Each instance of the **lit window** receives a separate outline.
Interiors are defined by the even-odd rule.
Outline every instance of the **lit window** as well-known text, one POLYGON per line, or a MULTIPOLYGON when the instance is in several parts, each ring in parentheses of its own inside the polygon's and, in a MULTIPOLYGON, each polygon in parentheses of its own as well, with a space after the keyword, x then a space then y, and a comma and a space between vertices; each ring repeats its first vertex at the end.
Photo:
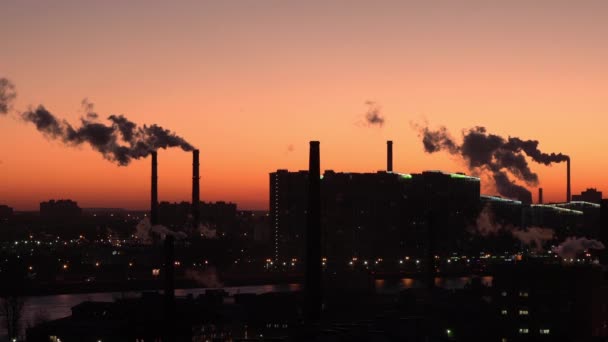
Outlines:
POLYGON ((503 310, 502 309, 501 314, 505 316, 508 315, 508 311, 507 310, 503 310))
POLYGON ((519 331, 520 334, 529 334, 529 329, 527 328, 520 328, 519 331))
POLYGON ((529 311, 527 310, 519 310, 519 315, 522 316, 527 316, 529 315, 529 311))
POLYGON ((507 296, 507 292, 505 291, 504 291, 501 293, 502 297, 506 297, 507 296))
POLYGON ((550 335, 551 333, 550 329, 540 329, 540 334, 543 335, 550 335))
POLYGON ((524 291, 520 292, 519 291, 519 296, 525 298, 529 297, 529 293, 527 292, 522 292, 524 291))

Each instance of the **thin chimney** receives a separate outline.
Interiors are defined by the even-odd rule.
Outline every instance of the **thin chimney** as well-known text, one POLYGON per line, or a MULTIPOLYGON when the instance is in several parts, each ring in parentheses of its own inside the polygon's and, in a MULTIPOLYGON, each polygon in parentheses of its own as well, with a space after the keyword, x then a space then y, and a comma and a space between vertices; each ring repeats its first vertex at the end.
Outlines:
POLYGON ((199 161, 199 150, 193 150, 193 161, 192 198, 191 208, 192 212, 193 226, 194 229, 198 229, 200 218, 200 184, 199 161))
MULTIPOLYGON (((608 199, 602 199, 600 209, 600 241, 606 246, 608 246, 608 199)), ((600 258, 600 262, 605 268, 608 267, 608 249, 601 250, 600 258)))
POLYGON ((387 172, 393 172, 393 142, 389 140, 388 142, 387 140, 387 172))
POLYGON ((151 200, 150 221, 151 225, 158 225, 158 185, 157 162, 157 152, 152 150, 151 155, 151 165, 152 169, 151 174, 151 200))
POLYGON ((543 204, 543 188, 539 188, 538 191, 538 204, 543 204))
POLYGON ((175 263, 174 250, 174 237, 171 235, 166 235, 164 243, 164 307, 165 334, 169 339, 175 332, 175 290, 174 267, 175 263))
POLYGON ((566 202, 571 202, 571 160, 569 156, 567 159, 567 197, 566 202))
POLYGON ((307 219, 306 242, 306 270, 305 283, 306 309, 306 318, 309 323, 317 322, 320 320, 322 304, 322 271, 321 248, 321 220, 320 167, 320 143, 317 141, 310 141, 309 167, 308 182, 308 202, 307 219))

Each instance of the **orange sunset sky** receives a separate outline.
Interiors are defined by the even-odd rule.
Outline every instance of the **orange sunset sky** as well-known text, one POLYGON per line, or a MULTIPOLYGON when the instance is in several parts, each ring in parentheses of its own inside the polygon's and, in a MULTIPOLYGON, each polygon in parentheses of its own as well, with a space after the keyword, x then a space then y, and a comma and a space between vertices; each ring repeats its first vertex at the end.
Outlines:
MULTIPOLYGON (((308 140, 321 140, 321 168, 357 172, 375 171, 385 168, 385 140, 393 139, 395 171, 413 172, 432 169, 467 171, 462 161, 442 153, 427 156, 410 122, 428 122, 431 127, 445 126, 460 139, 460 130, 479 125, 496 134, 539 140, 541 150, 572 155, 573 194, 592 186, 608 193, 608 43, 608 2, 604 1, 262 1, 49 1, 5 0, 0 3, 0 76, 12 80, 18 91, 13 113, 0 117, 0 202, 21 210, 38 209, 38 202, 54 198, 72 198, 83 207, 147 208, 149 201, 149 160, 137 160, 125 168, 113 164, 87 146, 73 148, 43 137, 32 125, 16 119, 17 112, 42 103, 56 115, 78 126, 82 100, 88 97, 103 120, 110 114, 123 114, 139 124, 156 123, 179 134, 201 150, 201 200, 236 202, 241 209, 266 209, 268 205, 268 173, 280 168, 295 170, 308 168, 308 140), (377 101, 387 122, 381 127, 367 127, 363 123, 367 100, 377 101)), ((159 200, 175 201, 190 200, 191 155, 178 149, 159 151, 159 200)), ((565 200, 565 165, 543 166, 532 163, 549 202, 565 200)))

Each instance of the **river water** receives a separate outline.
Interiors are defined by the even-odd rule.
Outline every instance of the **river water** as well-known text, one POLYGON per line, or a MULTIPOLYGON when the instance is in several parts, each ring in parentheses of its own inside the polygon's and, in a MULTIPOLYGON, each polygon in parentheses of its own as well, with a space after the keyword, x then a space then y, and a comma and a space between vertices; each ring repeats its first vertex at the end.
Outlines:
MULTIPOLYGON (((106 293, 68 294, 45 296, 26 297, 24 306, 23 329, 31 326, 42 320, 44 321, 57 319, 70 316, 72 307, 86 301, 109 302, 119 298, 140 296, 140 292, 109 292, 106 293)), ((227 287, 223 289, 230 295, 241 293, 261 294, 271 292, 289 292, 303 289, 300 284, 281 284, 279 285, 270 285, 227 287)), ((375 280, 376 292, 382 294, 398 293, 400 290, 407 289, 420 288, 424 286, 421 279, 406 278, 399 280, 392 281, 386 280, 375 280)), ((471 281, 471 277, 456 277, 454 278, 436 278, 435 285, 447 289, 461 289, 471 281)), ((206 292, 206 288, 197 288, 193 289, 176 289, 176 296, 184 296, 191 294, 195 297, 206 292)), ((0 341, 5 340, 6 332, 4 321, 0 328, 0 341)), ((492 286, 492 277, 483 277, 481 282, 487 286, 492 286)))

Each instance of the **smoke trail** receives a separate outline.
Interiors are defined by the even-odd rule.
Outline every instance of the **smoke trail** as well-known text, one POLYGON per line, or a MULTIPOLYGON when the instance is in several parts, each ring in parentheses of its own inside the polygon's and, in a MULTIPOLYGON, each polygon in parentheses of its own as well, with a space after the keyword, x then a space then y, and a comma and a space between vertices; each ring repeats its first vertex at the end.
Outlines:
POLYGON ((33 123, 40 132, 50 138, 59 140, 66 144, 75 146, 87 143, 95 150, 101 153, 104 158, 123 166, 127 165, 134 159, 145 157, 152 151, 162 148, 178 147, 186 151, 194 150, 193 146, 184 139, 156 124, 139 126, 122 115, 109 115, 110 124, 101 123, 96 120, 98 116, 93 110, 93 104, 85 99, 83 103, 86 115, 80 119, 80 127, 74 127, 65 120, 60 120, 53 114, 41 105, 34 109, 22 113, 21 117, 24 121, 33 123))
POLYGON ((523 182, 528 186, 538 186, 538 175, 531 170, 524 154, 531 158, 535 162, 547 165, 567 161, 569 157, 562 154, 544 153, 538 149, 539 142, 535 140, 524 140, 511 137, 507 139, 497 135, 487 133, 485 127, 475 127, 463 132, 463 141, 461 145, 457 144, 444 126, 436 130, 432 130, 427 127, 414 124, 413 128, 417 129, 422 139, 425 152, 432 153, 444 150, 453 155, 459 156, 465 160, 470 171, 476 173, 489 172, 492 176, 497 190, 502 196, 518 199, 526 203, 531 203, 532 195, 527 188, 512 181, 510 176, 523 182))
POLYGON ((381 108, 376 102, 372 101, 366 101, 365 103, 368 107, 368 109, 365 115, 365 118, 368 125, 372 126, 376 125, 380 127, 382 127, 385 121, 385 119, 381 114, 381 108))
POLYGON ((561 244, 553 249, 556 254, 563 258, 573 258, 589 249, 600 250, 606 249, 602 242, 594 240, 585 238, 581 238, 569 237, 561 244))
POLYGON ((15 87, 13 83, 9 80, 5 78, 0 78, 0 115, 4 115, 8 113, 12 106, 12 102, 17 96, 15 87))

